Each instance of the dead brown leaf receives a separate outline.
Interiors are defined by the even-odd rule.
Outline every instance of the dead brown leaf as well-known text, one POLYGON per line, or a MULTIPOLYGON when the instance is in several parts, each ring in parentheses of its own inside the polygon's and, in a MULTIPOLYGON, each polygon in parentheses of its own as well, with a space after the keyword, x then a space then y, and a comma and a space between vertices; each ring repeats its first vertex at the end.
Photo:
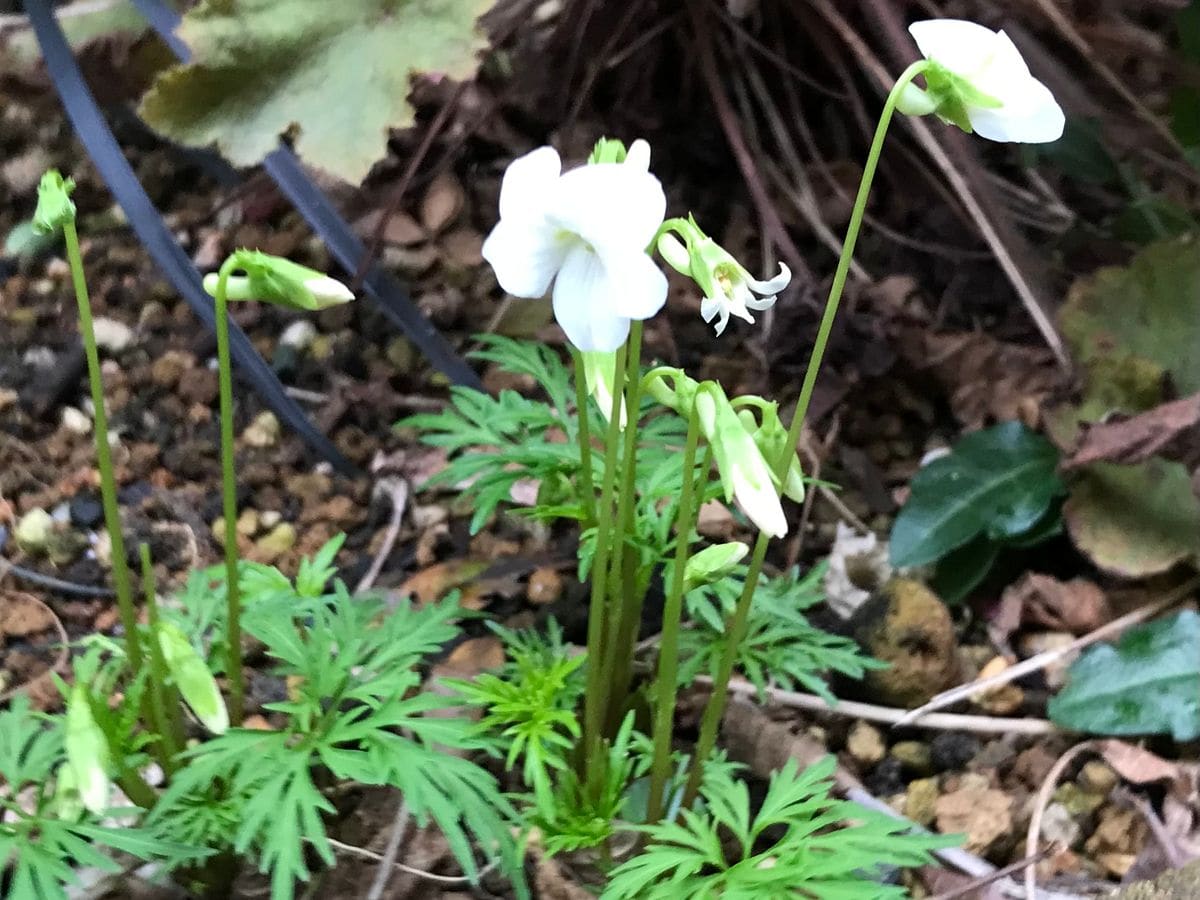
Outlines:
POLYGON ((0 645, 5 637, 27 637, 53 628, 55 624, 54 614, 43 602, 33 595, 21 592, 6 592, 0 595, 0 645))
POLYGON ((1044 348, 1004 343, 983 332, 938 334, 921 328, 904 328, 897 337, 897 348, 901 357, 913 368, 929 373, 945 391, 955 417, 968 429, 980 428, 994 421, 1020 419, 1032 427, 1039 421, 1043 403, 1066 387, 1066 378, 1056 364, 1053 354, 1044 348))
POLYGON ((415 597, 422 604, 433 603, 445 596, 451 591, 460 588, 464 589, 462 604, 471 609, 470 601, 482 601, 477 581, 478 577, 490 564, 487 560, 465 558, 436 563, 412 575, 397 589, 398 593, 415 597))
POLYGON ((1075 450, 1064 463, 1064 468, 1071 469, 1097 462, 1136 464, 1155 456, 1183 463, 1190 471, 1200 466, 1200 392, 1188 397, 1166 403, 1148 411, 1128 418, 1085 426, 1075 450))
POLYGON ((1086 634, 1104 625, 1113 618, 1109 604, 1103 591, 1090 580, 1079 578, 1064 582, 1047 575, 1028 573, 1004 591, 997 611, 989 625, 989 633, 998 645, 1005 645, 1013 633, 1025 625, 1034 625, 1078 635, 1086 634))
POLYGON ((462 187, 452 175, 444 172, 433 180, 421 202, 420 217, 425 229, 432 233, 440 232, 458 216, 462 209, 465 201, 465 195, 462 187))
POLYGON ((1116 739, 1109 739, 1100 743, 1100 753, 1113 770, 1125 780, 1140 785, 1161 781, 1174 783, 1186 778, 1187 773, 1191 771, 1193 779, 1200 766, 1190 764, 1168 761, 1145 749, 1116 739))

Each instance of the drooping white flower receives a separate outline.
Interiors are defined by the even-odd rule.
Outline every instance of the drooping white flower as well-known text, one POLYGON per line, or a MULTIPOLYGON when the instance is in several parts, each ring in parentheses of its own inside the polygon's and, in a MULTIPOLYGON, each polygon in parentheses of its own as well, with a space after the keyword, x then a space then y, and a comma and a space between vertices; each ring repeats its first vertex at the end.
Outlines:
POLYGON ((973 22, 951 19, 914 22, 909 29, 922 54, 935 65, 925 72, 929 93, 936 102, 935 112, 943 120, 991 140, 1005 142, 1040 143, 1057 140, 1063 134, 1065 115, 1049 89, 1032 75, 1020 52, 1005 32, 992 30, 973 22))
POLYGON ((787 266, 781 263, 779 274, 766 281, 757 280, 727 251, 697 228, 693 230, 680 228, 680 233, 689 239, 686 246, 672 234, 663 234, 658 241, 659 252, 672 267, 693 278, 704 293, 700 313, 706 323, 717 319, 715 334, 722 335, 732 314, 752 324, 755 320, 749 312, 769 309, 775 303, 777 294, 790 282, 791 274, 787 266))
POLYGON ((701 430, 712 449, 725 490, 726 502, 732 499, 747 517, 760 530, 777 538, 787 534, 787 522, 772 476, 771 467, 716 382, 704 382, 696 392, 694 402, 701 430))
POLYGON ((583 351, 614 351, 625 342, 632 319, 645 320, 656 314, 666 301, 667 279, 646 252, 665 215, 665 197, 660 181, 648 172, 649 146, 637 140, 622 163, 596 163, 562 173, 560 155, 551 147, 542 147, 512 162, 503 177, 499 202, 500 220, 483 244, 483 256, 492 266, 503 290, 522 298, 541 298, 553 283, 553 309, 557 321, 573 344, 583 351))

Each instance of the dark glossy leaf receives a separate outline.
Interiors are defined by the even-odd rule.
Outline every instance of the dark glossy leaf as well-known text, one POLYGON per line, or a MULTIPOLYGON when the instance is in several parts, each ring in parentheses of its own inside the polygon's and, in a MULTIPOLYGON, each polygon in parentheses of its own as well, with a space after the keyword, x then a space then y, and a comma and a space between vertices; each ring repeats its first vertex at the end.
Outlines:
POLYGON ((931 586, 936 593, 945 603, 952 604, 960 602, 984 580, 998 557, 1002 545, 986 537, 981 536, 954 550, 939 561, 931 586))
POLYGON ((1089 650, 1070 668, 1068 684, 1047 706, 1051 720, 1063 727, 1099 734, 1122 735, 1170 733, 1178 741, 1195 740, 1200 734, 1200 614, 1187 610, 1175 616, 1130 628, 1115 645, 1100 645, 1089 650))
POLYGON ((911 496, 897 518, 891 534, 890 551, 892 564, 901 568, 932 563, 981 534, 997 540, 1016 539, 1040 524, 1054 500, 1065 489, 1056 472, 1059 452, 1047 441, 1018 422, 1008 422, 964 437, 947 456, 933 461, 918 472, 911 483, 911 496))

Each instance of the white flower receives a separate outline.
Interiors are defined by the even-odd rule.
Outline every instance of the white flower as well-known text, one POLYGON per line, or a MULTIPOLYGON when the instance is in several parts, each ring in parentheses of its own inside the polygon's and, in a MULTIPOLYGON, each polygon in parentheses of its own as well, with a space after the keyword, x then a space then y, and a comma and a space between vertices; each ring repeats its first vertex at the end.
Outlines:
POLYGON ((707 236, 694 236, 687 248, 673 234, 664 234, 659 238, 658 247, 660 253, 667 262, 683 274, 690 275, 702 289, 705 296, 701 303, 701 315, 705 322, 717 321, 715 332, 719 337, 726 328, 732 314, 750 323, 755 323, 750 310, 763 311, 774 305, 778 293, 790 282, 791 274, 787 266, 781 263, 779 274, 767 281, 756 280, 731 254, 707 236))
POLYGON ((648 319, 660 310, 666 299, 667 281, 646 251, 665 215, 665 197, 659 180, 648 172, 649 148, 643 140, 634 142, 624 163, 597 163, 561 173, 561 161, 555 149, 546 146, 515 160, 505 172, 499 201, 500 220, 483 244, 483 256, 492 266, 502 289, 524 299, 542 297, 554 282, 553 306, 556 319, 574 345, 584 351, 614 351, 625 342, 632 319, 648 319))
POLYGON ((996 32, 973 22, 949 19, 915 22, 908 28, 923 55, 943 70, 932 69, 925 72, 930 94, 939 99, 938 116, 990 140, 1006 142, 1039 143, 1057 140, 1063 134, 1065 115, 1047 87, 1032 76, 1020 52, 1003 30, 996 32))
POLYGON ((777 538, 787 534, 787 524, 779 496, 773 482, 770 466, 718 386, 712 382, 706 382, 696 393, 694 403, 702 432, 712 448, 725 491, 726 502, 732 499, 747 517, 760 530, 777 538))

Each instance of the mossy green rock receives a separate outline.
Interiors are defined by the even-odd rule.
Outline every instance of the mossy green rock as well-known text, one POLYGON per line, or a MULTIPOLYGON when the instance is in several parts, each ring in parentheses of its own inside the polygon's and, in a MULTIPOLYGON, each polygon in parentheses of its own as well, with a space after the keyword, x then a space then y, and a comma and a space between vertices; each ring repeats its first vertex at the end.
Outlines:
POLYGON ((1139 882, 1124 888, 1115 895, 1114 900, 1194 900, 1200 896, 1200 860, 1196 860, 1181 868, 1167 872, 1152 881, 1139 882))

